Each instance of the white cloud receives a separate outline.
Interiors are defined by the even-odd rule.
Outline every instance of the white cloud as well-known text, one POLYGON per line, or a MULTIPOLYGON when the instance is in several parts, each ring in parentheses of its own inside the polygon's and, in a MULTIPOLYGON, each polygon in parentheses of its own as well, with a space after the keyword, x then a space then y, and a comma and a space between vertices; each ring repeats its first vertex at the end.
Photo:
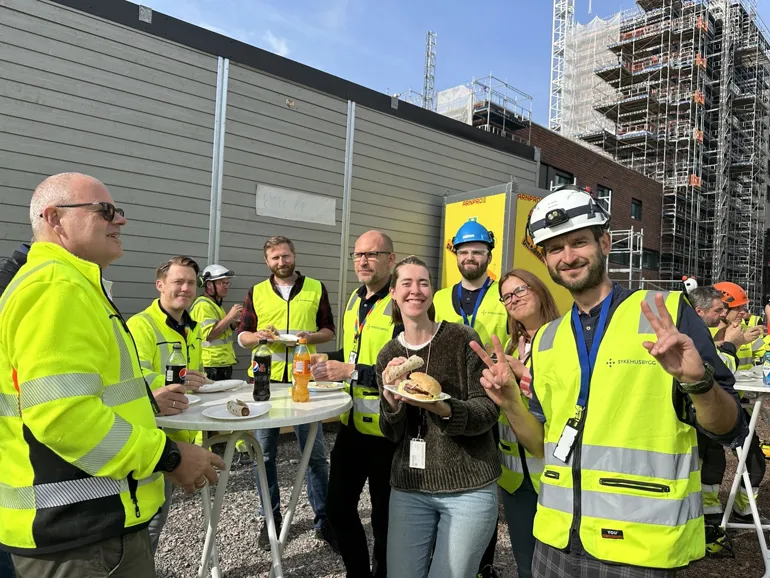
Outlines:
POLYGON ((287 42, 285 38, 275 36, 271 30, 267 30, 263 36, 262 40, 270 51, 275 53, 285 58, 290 52, 287 42))

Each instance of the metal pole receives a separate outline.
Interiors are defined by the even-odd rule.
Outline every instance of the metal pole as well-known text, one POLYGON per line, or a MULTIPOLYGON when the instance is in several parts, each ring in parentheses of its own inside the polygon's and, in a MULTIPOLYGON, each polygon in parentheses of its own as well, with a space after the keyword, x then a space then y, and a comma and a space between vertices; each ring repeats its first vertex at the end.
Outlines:
MULTIPOLYGON (((355 102, 348 101, 345 156, 344 163, 342 216, 341 229, 340 252, 339 290, 337 320, 340 325, 343 318, 345 307, 347 303, 347 289, 346 291, 350 241, 350 218, 352 191, 353 154, 355 130, 355 102)), ((338 330, 336 338, 336 347, 341 348, 343 333, 338 330)))

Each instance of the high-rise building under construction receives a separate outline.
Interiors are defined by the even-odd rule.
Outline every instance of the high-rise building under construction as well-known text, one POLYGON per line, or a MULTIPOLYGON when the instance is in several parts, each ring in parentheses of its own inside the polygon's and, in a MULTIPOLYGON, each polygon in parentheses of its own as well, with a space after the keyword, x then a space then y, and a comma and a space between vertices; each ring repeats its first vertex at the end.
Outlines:
POLYGON ((765 234, 765 204, 768 197, 768 179, 770 116, 770 43, 752 0, 636 0, 639 8, 585 25, 576 25, 568 20, 574 17, 574 0, 556 0, 554 12, 554 59, 557 64, 552 75, 551 128, 591 144, 620 162, 663 184, 660 267, 662 279, 677 279, 684 275, 695 275, 701 283, 729 280, 745 287, 755 307, 762 301, 765 234))

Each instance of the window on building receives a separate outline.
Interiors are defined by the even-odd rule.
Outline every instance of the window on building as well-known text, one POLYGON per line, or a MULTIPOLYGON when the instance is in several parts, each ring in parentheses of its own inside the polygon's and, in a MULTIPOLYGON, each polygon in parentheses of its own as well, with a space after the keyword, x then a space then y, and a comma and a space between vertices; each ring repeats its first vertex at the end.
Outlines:
POLYGON ((642 268, 650 270, 658 270, 660 265, 660 254, 658 251, 650 249, 643 249, 642 262, 642 268))
POLYGON ((597 200, 608 213, 612 214, 611 207, 612 189, 608 187, 601 185, 597 185, 597 191, 595 197, 597 200))
POLYGON ((636 199, 632 199, 631 206, 631 217, 633 220, 642 221, 642 201, 636 199))
POLYGON ((552 189, 557 186, 568 184, 573 184, 575 181, 574 175, 568 172, 541 162, 540 169, 538 187, 546 189, 552 189))

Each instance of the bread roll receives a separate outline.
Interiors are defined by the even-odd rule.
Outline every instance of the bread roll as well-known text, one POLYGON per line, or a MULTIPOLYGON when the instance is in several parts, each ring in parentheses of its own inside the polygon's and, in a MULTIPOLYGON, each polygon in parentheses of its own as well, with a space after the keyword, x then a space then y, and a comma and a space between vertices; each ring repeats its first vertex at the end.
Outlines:
POLYGON ((416 369, 422 366, 425 362, 419 356, 411 355, 402 365, 393 366, 386 368, 383 373, 383 380, 387 383, 392 383, 400 378, 405 376, 416 369))

